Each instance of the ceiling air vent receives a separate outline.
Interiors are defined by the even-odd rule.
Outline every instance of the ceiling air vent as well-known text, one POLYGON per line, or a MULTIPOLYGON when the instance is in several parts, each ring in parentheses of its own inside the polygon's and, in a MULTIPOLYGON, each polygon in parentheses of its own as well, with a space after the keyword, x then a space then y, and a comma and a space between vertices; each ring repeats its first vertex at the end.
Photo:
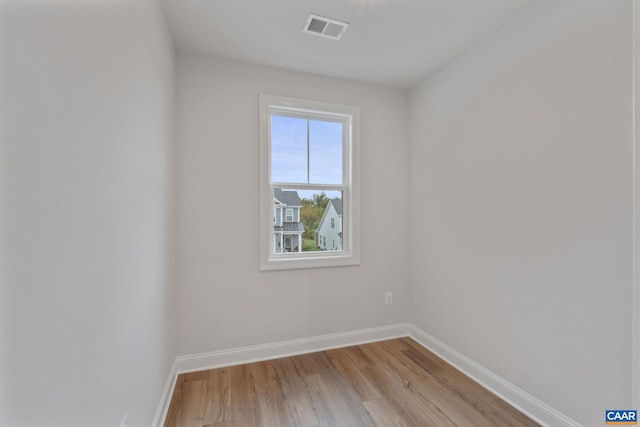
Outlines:
POLYGON ((349 23, 323 17, 318 15, 310 14, 304 26, 303 32, 320 36, 336 40, 340 39, 349 25, 349 23))

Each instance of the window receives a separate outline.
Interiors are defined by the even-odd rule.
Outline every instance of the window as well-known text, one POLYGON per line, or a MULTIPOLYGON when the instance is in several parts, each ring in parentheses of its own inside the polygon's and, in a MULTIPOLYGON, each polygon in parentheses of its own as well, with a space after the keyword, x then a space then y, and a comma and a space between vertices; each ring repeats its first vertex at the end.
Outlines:
POLYGON ((359 129, 359 108, 356 107, 261 94, 260 102, 260 270, 266 270, 348 265, 359 264, 359 185, 358 181, 359 129), (335 218, 325 218, 325 211, 329 203, 340 207, 343 220, 339 233, 335 229, 335 218), (331 249, 326 247, 327 233, 342 242, 335 242, 331 249), (284 215, 284 222, 276 217, 275 206, 280 206, 284 215))

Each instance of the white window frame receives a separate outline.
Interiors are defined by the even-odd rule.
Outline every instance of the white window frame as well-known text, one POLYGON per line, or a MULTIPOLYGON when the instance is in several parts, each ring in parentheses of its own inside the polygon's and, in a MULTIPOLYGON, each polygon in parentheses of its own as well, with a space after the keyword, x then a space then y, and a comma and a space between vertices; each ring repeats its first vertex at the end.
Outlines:
POLYGON ((294 214, 294 209, 292 208, 286 208, 285 211, 285 221, 283 222, 293 222, 295 221, 294 214), (288 219, 291 218, 291 220, 288 219))
POLYGON ((360 265, 360 190, 359 186, 360 166, 360 107, 265 94, 260 94, 259 100, 260 110, 260 232, 260 260, 259 267, 261 271, 273 270, 360 265), (343 183, 339 185, 295 184, 271 182, 271 149, 270 145, 271 127, 271 113, 285 113, 311 117, 315 115, 346 120, 345 133, 346 142, 343 146, 343 183), (305 190, 331 190, 342 191, 343 203, 343 249, 339 251, 313 251, 281 254, 275 253, 273 222, 273 188, 305 190))

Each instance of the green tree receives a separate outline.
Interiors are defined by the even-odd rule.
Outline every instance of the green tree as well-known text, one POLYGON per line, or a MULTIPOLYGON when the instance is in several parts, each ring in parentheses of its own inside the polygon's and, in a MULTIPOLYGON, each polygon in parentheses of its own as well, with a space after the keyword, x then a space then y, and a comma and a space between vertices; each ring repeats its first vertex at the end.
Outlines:
POLYGON ((315 206, 312 200, 302 199, 301 220, 305 230, 303 236, 307 239, 314 239, 314 231, 317 227, 321 218, 323 213, 322 209, 315 206))
POLYGON ((314 239, 315 237, 314 230, 318 227, 326 206, 328 205, 329 199, 324 192, 318 194, 314 194, 312 199, 302 198, 301 221, 305 230, 302 236, 306 239, 314 239))
POLYGON ((313 201, 315 206, 320 208, 324 211, 328 204, 330 199, 328 198, 324 192, 321 192, 321 193, 313 195, 313 201))

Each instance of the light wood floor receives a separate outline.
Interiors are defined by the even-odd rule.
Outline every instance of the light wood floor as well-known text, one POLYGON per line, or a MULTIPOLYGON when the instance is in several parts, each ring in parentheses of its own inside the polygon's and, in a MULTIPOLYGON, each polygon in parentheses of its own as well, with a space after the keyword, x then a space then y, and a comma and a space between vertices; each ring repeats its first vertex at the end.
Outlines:
POLYGON ((475 426, 537 426, 537 424, 409 338, 401 338, 392 340, 261 362, 180 375, 177 380, 165 427, 214 427, 291 426, 309 427, 316 426, 475 426))

